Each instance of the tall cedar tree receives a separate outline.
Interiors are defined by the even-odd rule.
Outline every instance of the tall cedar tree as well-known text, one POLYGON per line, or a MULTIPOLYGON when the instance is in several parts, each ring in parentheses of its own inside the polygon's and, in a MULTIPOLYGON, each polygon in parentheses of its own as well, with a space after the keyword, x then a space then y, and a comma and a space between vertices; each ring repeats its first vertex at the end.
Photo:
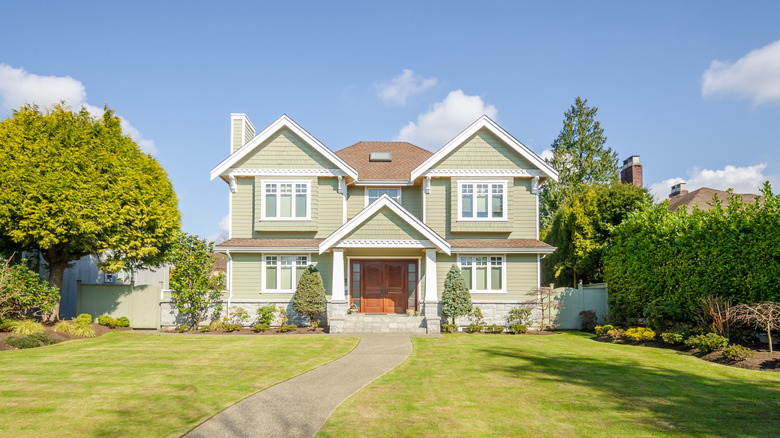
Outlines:
POLYGON ((552 144, 552 157, 546 161, 560 173, 558 182, 549 180, 543 185, 540 197, 540 227, 545 231, 552 222, 553 216, 565 199, 576 193, 582 192, 585 186, 597 184, 608 184, 617 180, 619 167, 617 153, 605 145, 607 139, 599 122, 595 119, 598 108, 587 106, 587 101, 577 97, 574 104, 565 114, 563 128, 552 144))
POLYGON ((168 261, 172 266, 169 279, 172 300, 181 314, 190 319, 190 331, 196 330, 202 321, 206 319, 209 310, 213 311, 213 317, 217 318, 221 310, 222 289, 225 285, 224 274, 213 275, 215 260, 211 255, 214 244, 191 234, 181 233, 177 243, 169 254, 168 261))
POLYGON ((295 312, 308 315, 310 323, 318 315, 325 313, 326 309, 326 302, 325 289, 322 278, 319 272, 313 265, 309 265, 304 271, 298 283, 292 302, 292 307, 295 312))
POLYGON ((473 306, 468 288, 462 275, 458 267, 453 264, 447 274, 444 284, 444 288, 441 301, 442 307, 442 315, 446 318, 451 318, 453 325, 455 322, 455 318, 459 316, 470 315, 473 306))
MULTIPOLYGON (((180 219, 176 196, 165 172, 153 157, 142 152, 132 140, 122 132, 119 119, 108 107, 101 118, 93 118, 84 107, 76 113, 63 103, 43 112, 35 105, 26 105, 13 111, 13 116, 0 122, 0 252, 38 250, 49 267, 49 282, 61 291, 64 270, 68 264, 90 254, 102 255, 105 260, 99 265, 105 272, 116 272, 124 267, 159 266, 176 240, 180 219)), ((58 302, 47 319, 58 319, 59 306, 58 302)))

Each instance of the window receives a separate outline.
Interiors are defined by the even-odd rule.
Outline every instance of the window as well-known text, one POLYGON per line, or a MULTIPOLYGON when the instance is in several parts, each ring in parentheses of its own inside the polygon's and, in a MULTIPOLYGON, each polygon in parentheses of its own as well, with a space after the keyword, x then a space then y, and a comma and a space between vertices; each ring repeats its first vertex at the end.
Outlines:
POLYGON ((263 215, 262 219, 287 220, 309 220, 310 216, 309 212, 310 200, 309 194, 310 190, 310 181, 264 181, 262 186, 264 195, 263 200, 264 206, 262 207, 263 215))
POLYGON ((264 257, 264 269, 265 277, 264 292, 294 292, 298 282, 302 274, 309 263, 309 256, 289 255, 270 255, 264 257))
POLYGON ((507 182, 459 182, 459 219, 464 220, 506 220, 506 203, 507 182))
POLYGON ((366 204, 367 205, 371 204, 384 194, 386 194, 400 204, 401 200, 401 188, 366 188, 366 195, 367 199, 366 204))
POLYGON ((505 265, 503 256, 461 256, 459 259, 459 266, 467 286, 472 293, 504 293, 505 273, 505 265))

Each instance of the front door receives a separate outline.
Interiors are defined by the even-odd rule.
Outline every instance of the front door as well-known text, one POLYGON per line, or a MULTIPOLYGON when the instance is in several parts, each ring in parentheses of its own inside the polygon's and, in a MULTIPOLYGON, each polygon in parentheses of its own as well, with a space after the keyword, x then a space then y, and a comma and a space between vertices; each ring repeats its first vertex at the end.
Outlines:
MULTIPOLYGON (((360 311, 364 313, 405 313, 410 299, 410 289, 412 293, 411 298, 413 303, 416 290, 414 281, 407 281, 410 272, 409 265, 410 261, 402 260, 365 260, 352 262, 352 273, 359 272, 359 276, 353 276, 353 288, 358 289, 360 298, 360 311)), ((413 269, 411 273, 415 273, 416 269, 413 269)))

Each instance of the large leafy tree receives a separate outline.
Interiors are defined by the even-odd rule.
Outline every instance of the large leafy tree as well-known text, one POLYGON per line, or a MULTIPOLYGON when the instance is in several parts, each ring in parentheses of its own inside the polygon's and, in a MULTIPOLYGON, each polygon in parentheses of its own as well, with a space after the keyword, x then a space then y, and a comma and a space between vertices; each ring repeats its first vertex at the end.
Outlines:
MULTIPOLYGON (((64 271, 69 263, 89 254, 100 254, 103 258, 100 268, 108 272, 116 272, 124 267, 157 266, 163 262, 166 252, 175 242, 180 220, 176 196, 165 172, 152 156, 144 153, 121 129, 119 118, 107 107, 102 117, 92 117, 85 108, 74 112, 66 104, 58 104, 48 110, 41 110, 35 105, 26 105, 14 111, 12 117, 0 122, 0 247, 18 250, 38 250, 48 264, 50 284, 61 290, 64 271)), ((59 308, 58 303, 48 319, 57 319, 59 308)))
POLYGON ((618 179, 618 162, 617 153, 605 145, 607 139, 599 123, 596 119, 598 107, 589 107, 586 100, 577 97, 574 104, 565 114, 563 128, 552 144, 552 157, 546 161, 560 173, 558 182, 548 180, 542 188, 540 196, 540 224, 543 230, 551 224, 553 216, 565 199, 574 194, 582 192, 588 185, 612 183, 618 179))

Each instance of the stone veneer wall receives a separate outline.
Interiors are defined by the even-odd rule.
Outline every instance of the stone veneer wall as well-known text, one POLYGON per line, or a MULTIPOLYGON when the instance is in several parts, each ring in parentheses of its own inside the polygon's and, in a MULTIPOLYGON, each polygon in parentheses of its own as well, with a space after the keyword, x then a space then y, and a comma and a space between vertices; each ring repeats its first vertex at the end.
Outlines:
MULTIPOLYGON (((251 327, 256 321, 258 308, 272 303, 275 307, 284 306, 287 312, 289 320, 288 323, 292 323, 300 326, 308 326, 308 317, 292 310, 292 298, 288 300, 278 299, 244 301, 240 300, 233 300, 229 303, 231 307, 236 306, 240 307, 247 311, 250 317, 244 324, 245 327, 251 327)), ((162 328, 168 328, 177 326, 188 323, 180 314, 170 300, 160 301, 160 324, 162 328)), ((220 319, 228 314, 227 301, 222 301, 222 310, 219 316, 220 319)), ((272 326, 279 326, 280 322, 276 316, 272 323, 272 326)), ((202 324, 203 325, 210 323, 211 311, 208 311, 207 321, 202 324)), ((321 323, 325 318, 325 314, 320 317, 321 323)))
MULTIPOLYGON (((541 324, 541 319, 542 315, 540 306, 537 302, 515 301, 503 302, 479 300, 472 299, 473 307, 479 307, 483 313, 484 321, 486 325, 496 324, 506 326, 507 324, 507 317, 510 311, 516 308, 528 308, 532 310, 531 319, 533 324, 528 328, 538 330, 541 324)), ((471 323, 471 319, 467 317, 457 317, 455 323, 461 327, 464 327, 471 323)), ((450 323, 442 318, 442 323, 450 323)))

